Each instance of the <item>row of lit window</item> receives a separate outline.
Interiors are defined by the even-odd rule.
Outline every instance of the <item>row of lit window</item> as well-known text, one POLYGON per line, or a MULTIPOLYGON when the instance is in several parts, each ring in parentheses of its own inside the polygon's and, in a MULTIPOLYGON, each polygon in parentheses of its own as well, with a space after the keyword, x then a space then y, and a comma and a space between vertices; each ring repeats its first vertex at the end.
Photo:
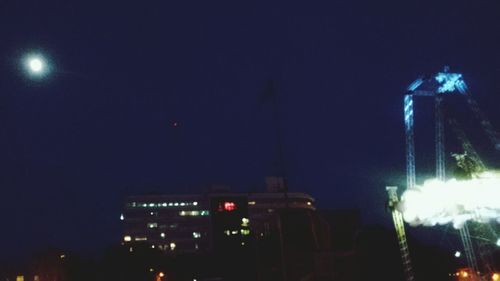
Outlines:
MULTIPOLYGON (((146 241, 149 239, 146 237, 134 237, 134 241, 140 242, 141 241, 146 241)), ((192 232, 192 234, 193 238, 198 239, 202 236, 200 232, 192 232)), ((132 241, 132 237, 128 235, 127 235, 122 239, 126 242, 130 242, 132 241)), ((161 234, 160 232, 160 237, 164 239, 165 237, 166 239, 166 235, 163 231, 161 234)))
POLYGON ((180 211, 179 214, 181 216, 207 216, 209 215, 209 211, 207 210, 203 210, 197 211, 199 210, 194 210, 192 211, 180 211))
POLYGON ((159 208, 172 207, 197 206, 198 204, 197 200, 192 202, 167 202, 147 203, 142 203, 132 202, 128 204, 131 207, 153 208, 159 208))
POLYGON ((225 230, 224 233, 228 236, 241 234, 240 233, 243 235, 248 235, 250 234, 250 230, 248 229, 240 229, 239 231, 237 230, 225 230))

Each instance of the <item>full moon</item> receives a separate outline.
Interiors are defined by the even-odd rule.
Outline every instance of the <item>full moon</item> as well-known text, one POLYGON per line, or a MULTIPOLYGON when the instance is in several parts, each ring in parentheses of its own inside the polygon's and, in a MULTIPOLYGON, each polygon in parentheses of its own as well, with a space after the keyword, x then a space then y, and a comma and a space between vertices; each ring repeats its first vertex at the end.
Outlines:
POLYGON ((41 72, 43 69, 43 62, 38 58, 32 58, 31 60, 30 58, 29 65, 30 69, 34 72, 37 73, 41 72))

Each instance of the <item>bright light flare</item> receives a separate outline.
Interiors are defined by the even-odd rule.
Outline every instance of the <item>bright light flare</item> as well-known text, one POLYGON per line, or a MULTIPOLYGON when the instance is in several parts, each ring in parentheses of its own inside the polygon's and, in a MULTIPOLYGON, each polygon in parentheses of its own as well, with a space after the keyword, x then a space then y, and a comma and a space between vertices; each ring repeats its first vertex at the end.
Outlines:
POLYGON ((405 221, 414 226, 418 225, 431 226, 452 223, 455 228, 460 228, 468 221, 475 221, 481 223, 487 223, 491 221, 495 221, 500 222, 500 173, 489 171, 481 174, 476 178, 468 180, 460 180, 452 179, 444 182, 434 179, 426 181, 423 185, 404 192, 399 208, 403 213, 405 221))

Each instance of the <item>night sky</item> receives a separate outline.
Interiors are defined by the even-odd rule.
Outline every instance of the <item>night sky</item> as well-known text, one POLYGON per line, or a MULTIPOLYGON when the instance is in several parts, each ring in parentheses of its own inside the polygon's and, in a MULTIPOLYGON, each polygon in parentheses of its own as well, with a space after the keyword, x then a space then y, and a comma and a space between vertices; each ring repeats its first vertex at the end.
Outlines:
MULTIPOLYGON (((365 223, 392 223, 384 210, 385 185, 403 185, 405 168, 402 97, 406 86, 420 75, 439 71, 446 65, 463 74, 472 92, 494 125, 500 125, 500 2, 495 0, 391 1, 358 0, 306 1, 101 1, 95 0, 71 1, 0 0, 0 180, 2 199, 0 210, 0 258, 29 255, 50 245, 86 253, 93 253, 120 240, 120 208, 127 195, 153 192, 176 193, 204 191, 207 184, 228 184, 236 191, 263 190, 265 176, 274 174, 276 169, 276 132, 272 104, 259 102, 270 78, 276 82, 290 190, 307 192, 316 198, 319 208, 361 208, 365 223), (52 73, 39 82, 27 79, 20 64, 21 57, 28 52, 42 52, 52 64, 52 73)), ((417 110, 417 123, 427 121, 417 110)))

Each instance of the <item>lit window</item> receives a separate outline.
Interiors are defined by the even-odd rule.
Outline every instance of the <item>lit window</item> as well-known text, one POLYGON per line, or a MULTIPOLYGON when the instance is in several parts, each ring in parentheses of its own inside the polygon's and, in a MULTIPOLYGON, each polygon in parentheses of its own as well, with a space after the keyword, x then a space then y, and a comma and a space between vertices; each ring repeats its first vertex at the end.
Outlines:
POLYGON ((129 235, 125 236, 124 236, 123 240, 126 242, 128 242, 132 240, 131 237, 132 236, 127 236, 129 235))
POLYGON ((150 207, 154 207, 156 205, 154 203, 150 203, 149 206, 150 207))
POLYGON ((249 200, 248 205, 254 205, 257 203, 254 201, 250 201, 249 200))
POLYGON ((250 230, 248 229, 241 229, 240 231, 242 235, 249 235, 250 234, 250 230))
POLYGON ((143 205, 142 203, 142 207, 147 207, 148 206, 145 202, 143 205))
POLYGON ((246 227, 248 227, 249 223, 249 219, 247 218, 242 218, 242 222, 241 226, 246 227))
POLYGON ((174 203, 170 202, 169 201, 168 206, 173 206, 173 204, 174 203))
POLYGON ((181 202, 180 205, 181 206, 185 206, 187 204, 185 202, 181 202))
POLYGON ((162 205, 163 207, 167 207, 167 203, 163 203, 162 205))
POLYGON ((158 226, 159 225, 155 222, 151 223, 148 223, 147 226, 149 228, 157 228, 158 226))
POLYGON ((194 232, 192 233, 193 237, 193 238, 197 239, 201 237, 201 234, 198 232, 194 232))
POLYGON ((198 216, 199 215, 199 211, 191 211, 191 216, 198 216))
POLYGON ((170 243, 170 248, 172 251, 175 250, 176 246, 177 245, 173 242, 170 243))
POLYGON ((233 230, 232 232, 231 230, 231 234, 238 234, 238 231, 237 230, 233 230))
POLYGON ((135 237, 134 240, 137 241, 147 241, 147 237, 135 237))
POLYGON ((23 275, 20 275, 16 276, 16 281, 24 281, 24 276, 23 275))
POLYGON ((176 202, 175 201, 174 206, 179 206, 179 204, 180 203, 176 202))

